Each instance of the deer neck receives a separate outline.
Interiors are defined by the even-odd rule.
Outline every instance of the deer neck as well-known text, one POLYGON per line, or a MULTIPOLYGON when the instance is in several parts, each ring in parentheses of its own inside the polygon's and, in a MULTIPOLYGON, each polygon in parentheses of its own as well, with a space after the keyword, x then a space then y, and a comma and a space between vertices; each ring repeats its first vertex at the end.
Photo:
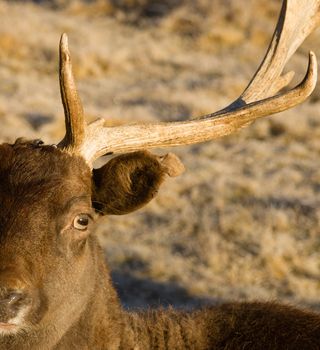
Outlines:
POLYGON ((142 350, 147 349, 157 349, 161 350, 178 349, 188 349, 190 348, 200 350, 208 349, 208 339, 206 326, 207 316, 205 312, 201 313, 198 311, 192 312, 178 311, 170 308, 166 310, 162 309, 139 312, 126 313, 121 342, 119 349, 123 350, 128 349, 142 350))

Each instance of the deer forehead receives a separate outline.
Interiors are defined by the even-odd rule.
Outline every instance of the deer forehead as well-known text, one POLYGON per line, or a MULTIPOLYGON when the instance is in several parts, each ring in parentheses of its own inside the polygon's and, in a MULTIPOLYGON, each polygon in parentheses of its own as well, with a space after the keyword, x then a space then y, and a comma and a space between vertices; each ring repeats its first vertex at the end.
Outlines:
POLYGON ((16 226, 22 225, 26 228, 34 222, 29 220, 31 216, 35 218, 48 216, 49 209, 53 212, 57 208, 61 207, 72 198, 76 196, 80 196, 86 194, 90 199, 91 191, 91 171, 84 161, 79 157, 70 155, 52 146, 47 146, 35 147, 32 142, 27 142, 22 144, 6 144, 0 145, 0 202, 2 209, 0 212, 0 228, 2 232, 5 225, 11 220, 15 219, 16 226), (17 219, 18 215, 22 220, 17 219), (28 221, 22 218, 28 218, 28 221))
POLYGON ((67 182, 76 186, 83 185, 89 187, 91 176, 91 171, 82 158, 77 156, 71 155, 58 149, 53 146, 37 146, 36 147, 32 141, 21 144, 4 144, 0 145, 0 191, 5 190, 5 187, 18 190, 27 187, 32 192, 36 188, 30 188, 30 184, 36 187, 45 187, 49 190, 51 186, 55 186, 56 182, 60 187, 62 183, 67 182))

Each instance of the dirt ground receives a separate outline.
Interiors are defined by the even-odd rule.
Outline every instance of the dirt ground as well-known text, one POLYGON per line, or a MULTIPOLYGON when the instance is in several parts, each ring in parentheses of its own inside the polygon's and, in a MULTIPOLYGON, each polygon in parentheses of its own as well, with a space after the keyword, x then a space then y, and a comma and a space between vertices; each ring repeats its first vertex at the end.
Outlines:
MULTIPOLYGON (((284 113, 261 120, 232 136, 200 145, 172 149, 183 161, 187 170, 180 178, 168 180, 155 200, 145 208, 131 215, 103 219, 97 229, 123 303, 129 308, 171 304, 184 308, 207 302, 219 302, 225 300, 277 300, 320 309, 320 92, 320 84, 311 98, 304 104, 284 113)), ((57 70, 57 47, 61 32, 68 32, 77 81, 88 119, 103 116, 112 124, 135 122, 180 120, 201 115, 222 108, 236 98, 245 87, 264 54, 276 23, 281 3, 275 0, 181 0, 11 1, 0 1, 0 141, 13 141, 18 137, 41 138, 48 143, 56 143, 64 134, 63 111, 59 94, 57 70)), ((315 33, 304 43, 287 67, 296 71, 296 83, 306 70, 308 49, 312 49, 320 56, 320 33, 315 33)))

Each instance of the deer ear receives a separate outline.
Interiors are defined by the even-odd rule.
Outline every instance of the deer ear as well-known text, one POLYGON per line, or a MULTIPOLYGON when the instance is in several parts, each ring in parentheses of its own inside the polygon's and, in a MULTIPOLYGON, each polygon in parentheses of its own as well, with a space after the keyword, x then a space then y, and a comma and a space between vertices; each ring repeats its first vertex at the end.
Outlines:
POLYGON ((93 171, 94 192, 93 195, 93 205, 96 210, 104 215, 109 214, 119 215, 128 213, 138 209, 145 205, 156 195, 158 190, 166 175, 173 177, 179 175, 184 171, 184 167, 178 157, 171 153, 164 156, 157 156, 145 151, 141 151, 118 156, 112 159, 102 167, 93 171))

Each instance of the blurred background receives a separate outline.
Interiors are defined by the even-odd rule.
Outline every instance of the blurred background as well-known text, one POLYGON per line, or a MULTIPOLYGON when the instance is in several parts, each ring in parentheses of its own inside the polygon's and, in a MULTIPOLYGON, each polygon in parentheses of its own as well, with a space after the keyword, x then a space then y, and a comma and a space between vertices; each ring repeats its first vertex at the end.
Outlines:
MULTIPOLYGON (((207 302, 213 303, 229 300, 279 300, 320 310, 320 87, 304 105, 279 115, 261 120, 231 136, 204 144, 172 149, 185 163, 187 171, 177 179, 168 179, 155 200, 142 210, 126 216, 104 218, 98 227, 98 233, 123 304, 128 308, 171 305, 188 308, 207 302)), ((279 0, 85 0, 24 1, 1 0, 0 7, 0 141, 12 142, 18 137, 41 138, 48 143, 58 142, 64 135, 63 109, 60 101, 57 70, 59 36, 67 31, 79 89, 89 121, 102 116, 112 125, 141 121, 149 122, 187 119, 220 109, 236 98, 246 86, 263 57, 274 29, 281 5, 279 0)), ((312 48, 320 58, 320 35, 318 31, 309 38, 289 63, 288 68, 296 71, 295 83, 302 78, 307 66, 307 51, 312 48)))

